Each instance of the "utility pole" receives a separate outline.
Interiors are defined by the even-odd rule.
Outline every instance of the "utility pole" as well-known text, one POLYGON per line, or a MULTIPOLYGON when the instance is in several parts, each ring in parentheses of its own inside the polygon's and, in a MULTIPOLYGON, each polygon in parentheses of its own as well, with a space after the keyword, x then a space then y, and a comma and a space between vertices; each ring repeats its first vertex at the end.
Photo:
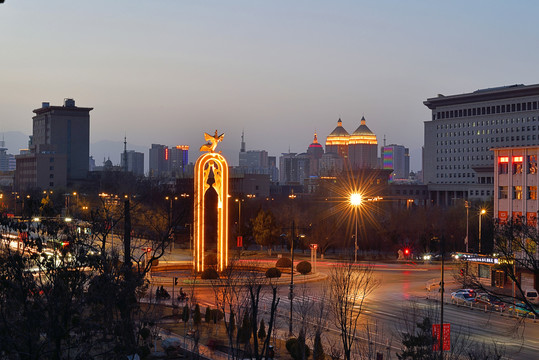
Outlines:
POLYGON ((441 247, 441 274, 440 291, 441 295, 440 310, 441 311, 440 316, 440 337, 439 341, 440 357, 443 360, 443 334, 444 330, 443 327, 444 322, 443 320, 444 310, 443 312, 444 306, 444 249, 444 241, 445 237, 443 235, 440 237, 441 247))
POLYGON ((293 281, 294 267, 294 251, 295 229, 295 222, 293 219, 292 224, 291 249, 291 272, 290 291, 289 295, 290 303, 289 326, 289 337, 293 336, 293 299, 294 295, 293 291, 294 285, 293 281))

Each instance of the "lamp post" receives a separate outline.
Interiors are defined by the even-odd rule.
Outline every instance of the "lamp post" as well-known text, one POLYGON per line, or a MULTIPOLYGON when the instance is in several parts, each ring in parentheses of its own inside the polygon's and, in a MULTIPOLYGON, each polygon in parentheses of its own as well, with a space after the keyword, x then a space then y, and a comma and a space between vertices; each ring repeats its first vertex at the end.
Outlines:
POLYGON ((481 223, 482 215, 486 213, 486 211, 485 209, 481 209, 479 213, 479 230, 478 247, 478 252, 481 253, 481 232, 482 228, 481 223))
POLYGON ((466 236, 465 241, 466 251, 468 254, 469 248, 469 211, 470 205, 468 201, 465 201, 466 215, 466 236))
MULTIPOLYGON (((238 238, 237 240, 242 237, 241 216, 241 205, 244 200, 240 198, 238 198, 234 201, 238 203, 238 238)), ((237 241, 237 244, 239 248, 239 241, 237 241)))
MULTIPOLYGON (((166 196, 165 199, 169 201, 168 221, 168 230, 170 233, 171 236, 172 234, 172 229, 171 231, 172 223, 172 216, 173 204, 173 200, 178 200, 178 197, 176 196, 166 196)), ((171 254, 174 246, 174 240, 172 237, 171 242, 170 248, 170 252, 171 254)))
POLYGON ((358 215, 359 206, 360 206, 362 202, 362 198, 361 194, 356 192, 357 193, 352 193, 350 196, 350 205, 354 207, 355 227, 354 259, 354 263, 357 263, 357 258, 358 242, 357 238, 358 232, 358 215))

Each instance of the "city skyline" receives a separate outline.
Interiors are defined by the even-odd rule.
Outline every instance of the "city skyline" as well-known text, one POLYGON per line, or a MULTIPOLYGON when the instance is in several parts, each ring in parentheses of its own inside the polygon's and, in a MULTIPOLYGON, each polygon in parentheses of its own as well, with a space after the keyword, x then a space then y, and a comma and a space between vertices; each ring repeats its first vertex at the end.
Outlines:
MULTIPOLYGON (((340 116, 347 131, 354 131, 363 115, 382 146, 384 140, 410 148, 411 170, 420 170, 424 121, 430 120, 430 113, 421 102, 439 93, 448 94, 471 92, 477 89, 522 83, 529 85, 539 82, 534 74, 533 17, 537 4, 527 1, 517 3, 489 2, 438 4, 418 2, 371 4, 360 2, 210 2, 190 4, 171 2, 106 2, 78 3, 59 0, 45 3, 8 1, 0 6, 0 26, 3 48, 12 50, 2 56, 0 72, 4 85, 0 91, 0 132, 19 131, 30 135, 32 111, 45 101, 58 106, 67 97, 74 98, 80 106, 93 107, 90 143, 110 140, 121 142, 126 134, 129 143, 149 149, 152 143, 171 145, 186 144, 197 150, 203 142, 202 133, 218 129, 227 133, 221 149, 233 165, 237 164, 242 130, 244 130, 248 150, 266 150, 273 156, 288 151, 305 152, 316 130, 321 140, 334 128, 340 116), (505 26, 507 19, 519 19, 505 26)), ((91 153, 99 162, 103 155, 92 147, 91 153)), ((192 159, 199 154, 193 149, 192 159)))

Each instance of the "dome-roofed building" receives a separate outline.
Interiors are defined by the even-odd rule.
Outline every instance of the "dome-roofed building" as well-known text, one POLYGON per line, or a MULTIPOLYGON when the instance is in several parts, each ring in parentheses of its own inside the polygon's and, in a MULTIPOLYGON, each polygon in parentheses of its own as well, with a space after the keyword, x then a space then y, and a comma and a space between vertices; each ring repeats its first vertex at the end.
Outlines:
POLYGON ((368 169, 377 168, 377 153, 378 151, 376 135, 367 127, 365 118, 362 117, 360 125, 349 137, 348 150, 350 165, 353 169, 366 168, 368 169))
POLYGON ((314 136, 313 143, 310 144, 307 150, 307 154, 310 158, 310 176, 317 176, 319 169, 319 162, 322 157, 324 153, 324 149, 317 139, 317 134, 315 131, 314 136))
POLYGON ((342 120, 339 118, 337 123, 337 127, 327 136, 326 141, 326 153, 335 153, 346 159, 348 158, 348 146, 350 134, 343 128, 342 124, 342 120))

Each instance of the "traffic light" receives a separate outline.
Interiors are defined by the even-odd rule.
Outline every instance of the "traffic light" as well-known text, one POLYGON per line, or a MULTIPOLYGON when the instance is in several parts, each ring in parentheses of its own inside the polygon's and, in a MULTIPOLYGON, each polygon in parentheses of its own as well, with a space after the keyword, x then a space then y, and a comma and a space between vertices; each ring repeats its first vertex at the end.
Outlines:
POLYGON ((464 275, 464 269, 460 269, 460 276, 463 277, 464 275))
POLYGON ((409 248, 405 248, 404 250, 404 254, 405 256, 409 256, 410 254, 410 250, 409 248))

